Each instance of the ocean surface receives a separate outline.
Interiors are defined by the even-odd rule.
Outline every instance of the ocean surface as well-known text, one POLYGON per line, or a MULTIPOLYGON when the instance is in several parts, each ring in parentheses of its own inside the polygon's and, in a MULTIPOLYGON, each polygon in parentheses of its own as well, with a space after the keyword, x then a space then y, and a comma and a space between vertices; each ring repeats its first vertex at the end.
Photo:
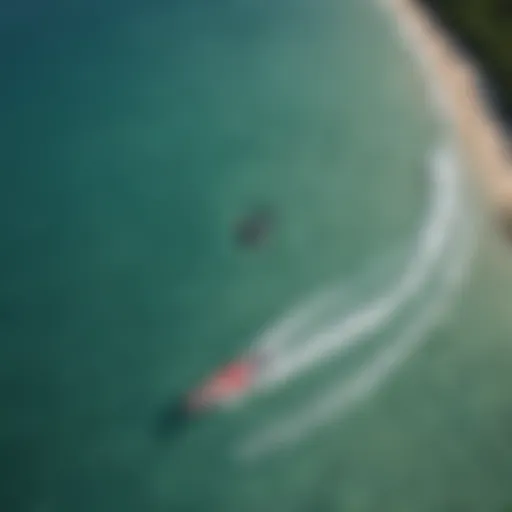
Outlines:
POLYGON ((508 395, 512 381, 512 252, 494 228, 485 204, 470 181, 469 163, 457 150, 441 117, 432 107, 425 79, 380 2, 365 0, 120 0, 28 1, 0 7, 0 400, 0 509, 4 512, 324 512, 501 512, 512 503, 512 406, 508 395), (159 422, 164 409, 222 365, 251 351, 270 353, 268 366, 244 397, 160 435, 159 422), (236 225, 263 204, 276 215, 265 244, 242 248, 233 236, 236 225))

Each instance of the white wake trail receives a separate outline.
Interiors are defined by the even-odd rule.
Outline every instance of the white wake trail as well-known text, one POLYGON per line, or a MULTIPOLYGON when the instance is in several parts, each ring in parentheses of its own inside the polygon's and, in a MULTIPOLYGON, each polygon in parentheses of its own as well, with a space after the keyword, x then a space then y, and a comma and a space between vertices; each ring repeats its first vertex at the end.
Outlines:
POLYGON ((341 419, 350 407, 367 398, 392 374, 395 369, 419 347, 427 331, 447 313, 454 296, 469 272, 473 240, 469 222, 461 216, 456 226, 460 231, 460 238, 449 261, 440 274, 442 288, 440 294, 433 295, 417 317, 412 318, 400 336, 389 345, 380 350, 374 358, 353 377, 333 385, 297 413, 290 415, 283 420, 274 422, 238 447, 235 454, 239 460, 253 460, 274 451, 295 443, 333 419, 341 419))
POLYGON ((397 259, 400 255, 399 248, 395 248, 384 257, 374 258, 367 263, 361 273, 344 281, 336 283, 321 291, 312 298, 301 303, 275 322, 264 328, 263 332, 252 342, 249 351, 259 353, 263 352, 275 357, 295 347, 308 336, 308 332, 321 317, 326 317, 329 312, 339 311, 351 304, 361 302, 362 298, 359 294, 362 282, 382 280, 382 275, 387 275, 388 279, 396 270, 397 259))
MULTIPOLYGON (((306 342, 303 347, 283 353, 262 380, 261 387, 271 388, 286 378, 354 345, 364 337, 376 332, 394 316, 404 303, 414 298, 433 275, 437 264, 442 263, 443 255, 451 243, 460 244, 454 248, 454 255, 440 273, 443 283, 441 297, 431 299, 418 318, 410 322, 401 336, 390 345, 381 350, 359 374, 321 396, 315 405, 271 427, 245 444, 241 451, 242 455, 254 455, 271 449, 277 444, 281 445, 294 441, 335 414, 341 414, 351 405, 368 396, 420 343, 429 327, 445 313, 461 280, 468 273, 472 254, 472 238, 468 232, 471 228, 470 220, 464 218, 464 206, 459 199, 458 166, 455 142, 449 134, 453 129, 450 112, 451 107, 443 90, 439 87, 428 56, 421 47, 417 35, 407 24, 398 23, 397 27, 406 46, 415 56, 429 88, 429 97, 443 124, 443 135, 447 135, 447 143, 434 154, 433 163, 430 168, 435 187, 429 215, 420 234, 415 255, 403 276, 392 290, 367 306, 343 318, 306 342)), ((272 347, 271 337, 266 345, 272 347)))
MULTIPOLYGON (((316 364, 351 347, 363 337, 369 335, 391 320, 396 312, 423 286, 436 263, 442 255, 459 202, 458 194, 457 165, 455 155, 449 146, 442 146, 434 152, 429 167, 434 187, 433 199, 431 203, 429 214, 419 236, 414 257, 399 282, 394 288, 366 306, 348 315, 296 347, 288 347, 283 351, 277 352, 257 384, 255 389, 267 389, 316 364)), ((264 339, 266 350, 278 349, 285 345, 282 335, 275 338, 271 336, 264 339), (272 344, 273 339, 278 343, 275 348, 272 344)))

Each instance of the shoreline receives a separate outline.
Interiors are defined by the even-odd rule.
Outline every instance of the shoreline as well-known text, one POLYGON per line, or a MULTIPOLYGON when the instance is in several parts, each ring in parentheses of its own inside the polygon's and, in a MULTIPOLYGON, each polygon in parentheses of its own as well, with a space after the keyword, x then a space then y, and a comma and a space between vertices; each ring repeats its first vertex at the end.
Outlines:
POLYGON ((457 146, 461 148, 471 167, 475 168, 477 180, 482 184, 486 197, 490 199, 492 209, 507 220, 512 219, 512 141, 509 141, 505 130, 492 107, 484 97, 481 74, 472 59, 461 52, 451 38, 450 33, 436 21, 419 0, 382 0, 382 4, 391 14, 405 38, 410 50, 418 60, 430 88, 430 92, 440 114, 449 126, 451 136, 455 138, 457 146))

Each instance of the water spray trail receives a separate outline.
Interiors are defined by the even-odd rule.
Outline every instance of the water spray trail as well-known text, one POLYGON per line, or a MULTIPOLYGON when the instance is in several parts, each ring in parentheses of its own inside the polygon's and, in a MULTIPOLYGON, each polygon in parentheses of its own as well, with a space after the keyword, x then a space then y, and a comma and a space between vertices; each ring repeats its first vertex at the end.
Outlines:
POLYGON ((339 419, 352 406, 369 396, 419 345, 429 328, 438 321, 448 310, 453 297, 469 271, 473 239, 469 223, 460 226, 462 240, 455 248, 454 254, 443 269, 440 276, 442 287, 440 296, 434 294, 418 317, 411 319, 404 331, 394 342, 383 349, 354 377, 345 382, 330 387, 328 391, 322 394, 299 412, 271 425, 244 443, 236 452, 236 458, 250 460, 264 455, 276 449, 298 442, 313 431, 335 417, 339 419))
POLYGON ((366 265, 362 273, 343 282, 334 284, 327 289, 322 291, 311 300, 306 301, 293 309, 282 318, 265 328, 262 334, 254 340, 248 352, 264 352, 275 357, 287 350, 295 348, 303 340, 315 320, 319 320, 321 316, 325 317, 328 312, 334 310, 340 311, 344 302, 354 303, 354 298, 357 294, 357 290, 353 290, 355 285, 361 285, 361 281, 367 281, 378 282, 384 274, 389 278, 399 257, 400 249, 396 247, 383 257, 375 258, 366 265))
POLYGON ((444 291, 441 298, 432 298, 419 320, 411 322, 401 337, 385 349, 354 378, 327 395, 301 418, 294 416, 276 428, 267 429, 256 441, 251 443, 245 453, 256 453, 288 440, 292 441, 319 423, 320 418, 345 411, 349 405, 367 396, 401 362, 405 359, 420 342, 425 332, 447 309, 450 301, 462 279, 469 271, 472 254, 472 238, 469 233, 470 221, 464 218, 463 205, 458 203, 456 150, 457 146, 451 135, 452 127, 451 105, 437 81, 427 54, 421 46, 414 30, 407 23, 398 23, 397 27, 407 48, 414 54, 428 85, 429 97, 443 124, 443 130, 447 144, 437 155, 437 163, 430 167, 439 193, 434 195, 432 206, 418 243, 417 255, 413 260, 410 268, 392 291, 362 310, 353 314, 321 333, 307 345, 307 349, 291 355, 281 366, 277 365, 267 377, 267 384, 271 385, 280 379, 324 358, 336 350, 353 345, 364 335, 376 331, 390 315, 398 310, 401 304, 419 291, 441 258, 450 236, 457 234, 458 227, 464 235, 455 254, 441 274, 444 279, 444 291))
POLYGON ((343 290, 333 289, 320 294, 320 296, 298 307, 285 316, 281 321, 267 329, 255 345, 255 351, 261 351, 275 353, 285 348, 285 346, 290 339, 295 340, 303 334, 308 325, 331 304, 333 300, 343 295, 343 290))
MULTIPOLYGON (((434 186, 434 192, 429 214, 423 228, 420 233, 416 251, 408 269, 394 289, 373 301, 367 306, 353 313, 325 329, 296 348, 291 347, 272 362, 256 385, 258 389, 268 388, 317 363, 352 346, 364 336, 370 334, 392 319, 394 314, 423 286, 436 262, 442 256, 443 248, 450 233, 450 225, 455 217, 458 204, 457 177, 454 156, 449 147, 442 147, 433 153, 430 169, 434 186)), ((270 337, 266 341, 266 347, 272 347, 270 337)), ((284 344, 280 338, 280 345, 284 344)))

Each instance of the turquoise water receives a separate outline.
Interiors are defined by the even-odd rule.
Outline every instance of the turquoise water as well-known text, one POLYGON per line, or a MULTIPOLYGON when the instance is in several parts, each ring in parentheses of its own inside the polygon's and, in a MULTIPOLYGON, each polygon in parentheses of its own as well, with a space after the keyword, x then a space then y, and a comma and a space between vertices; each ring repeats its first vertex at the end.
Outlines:
POLYGON ((507 483, 511 474, 507 391, 512 360, 508 337, 512 275, 506 250, 491 230, 476 231, 480 245, 464 293, 447 299, 448 268, 465 266, 457 253, 467 221, 448 225, 444 242, 421 242, 435 222, 436 196, 429 155, 443 135, 426 102, 424 85, 386 17, 371 1, 339 0, 256 2, 129 2, 56 4, 2 13, 1 151, 0 196, 1 225, 0 354, 1 398, 6 412, 0 430, 3 509, 15 511, 244 511, 497 510, 511 498, 507 483), (265 342, 280 348, 275 373, 283 376, 286 365, 293 365, 289 378, 267 384, 263 392, 190 425, 165 442, 155 436, 156 419, 164 405, 229 359, 265 342), (272 205, 278 219, 266 246, 244 251, 233 240, 233 226, 260 203, 272 205), (353 380, 379 374, 382 348, 406 353, 413 345, 419 350, 374 381, 371 390, 353 380), (433 265, 420 263, 426 247, 443 247, 433 265), (395 301, 394 317, 388 323, 372 313, 395 301), (297 319, 297 330, 284 336, 283 322, 290 314, 297 319), (352 336, 349 322, 375 304, 352 336), (438 302, 447 313, 441 320, 427 313, 438 302), (324 357, 327 340, 335 348, 324 357), (343 400, 347 388, 356 398, 343 400), (342 337, 352 349, 343 352, 342 337), (313 407, 326 401, 320 414, 313 407))

